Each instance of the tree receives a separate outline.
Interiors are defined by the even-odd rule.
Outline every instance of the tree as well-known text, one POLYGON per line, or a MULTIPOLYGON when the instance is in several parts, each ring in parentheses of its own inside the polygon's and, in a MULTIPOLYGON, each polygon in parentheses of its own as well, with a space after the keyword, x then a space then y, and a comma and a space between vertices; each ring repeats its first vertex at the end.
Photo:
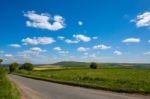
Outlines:
POLYGON ((90 68, 95 69, 97 69, 98 66, 97 63, 93 62, 90 64, 90 68))
POLYGON ((19 64, 15 62, 16 63, 11 63, 9 66, 9 70, 10 72, 14 72, 17 68, 19 65, 19 64))
POLYGON ((22 69, 24 69, 30 71, 33 69, 33 64, 31 63, 24 63, 21 68, 22 69))
POLYGON ((0 66, 3 61, 3 59, 0 59, 0 66))

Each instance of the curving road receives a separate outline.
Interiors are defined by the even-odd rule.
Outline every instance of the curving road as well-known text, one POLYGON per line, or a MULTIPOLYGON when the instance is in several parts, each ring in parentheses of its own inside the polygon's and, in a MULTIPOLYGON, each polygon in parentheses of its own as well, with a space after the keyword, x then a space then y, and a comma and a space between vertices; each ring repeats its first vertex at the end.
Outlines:
POLYGON ((15 75, 8 75, 9 79, 16 83, 16 84, 18 88, 21 92, 22 99, 150 99, 150 97, 149 96, 145 96, 132 94, 128 94, 118 93, 106 91, 96 90, 83 88, 71 86, 59 84, 43 81, 27 78, 15 75))

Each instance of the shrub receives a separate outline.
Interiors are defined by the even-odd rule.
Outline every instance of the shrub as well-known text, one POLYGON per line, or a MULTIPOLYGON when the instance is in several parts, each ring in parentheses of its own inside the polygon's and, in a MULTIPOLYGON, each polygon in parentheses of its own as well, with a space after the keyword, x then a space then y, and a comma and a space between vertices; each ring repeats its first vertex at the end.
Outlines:
POLYGON ((33 69, 33 64, 31 63, 24 63, 20 69, 24 69, 30 71, 33 69))
POLYGON ((97 69, 98 65, 94 62, 93 62, 90 64, 90 68, 95 69, 97 69))
POLYGON ((9 66, 9 70, 10 72, 14 72, 17 68, 19 65, 18 63, 11 63, 9 66))
POLYGON ((0 66, 3 61, 3 59, 0 59, 0 66))

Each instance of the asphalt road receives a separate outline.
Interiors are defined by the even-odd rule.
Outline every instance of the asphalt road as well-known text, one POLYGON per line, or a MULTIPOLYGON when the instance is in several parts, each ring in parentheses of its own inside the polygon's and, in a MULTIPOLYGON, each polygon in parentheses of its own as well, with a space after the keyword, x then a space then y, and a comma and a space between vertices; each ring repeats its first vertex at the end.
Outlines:
POLYGON ((118 93, 106 91, 90 89, 77 87, 65 85, 59 84, 43 81, 27 78, 15 75, 9 75, 8 77, 14 82, 15 82, 18 88, 21 92, 22 99, 150 99, 150 97, 148 96, 139 95, 131 94, 118 93))

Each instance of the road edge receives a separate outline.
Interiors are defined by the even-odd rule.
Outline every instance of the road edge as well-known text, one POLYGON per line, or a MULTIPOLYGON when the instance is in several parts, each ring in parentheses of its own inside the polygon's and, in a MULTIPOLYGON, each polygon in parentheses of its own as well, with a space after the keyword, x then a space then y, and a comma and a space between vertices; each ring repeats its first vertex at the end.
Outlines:
POLYGON ((16 73, 12 73, 15 75, 16 75, 29 78, 39 80, 50 82, 61 84, 73 86, 81 87, 90 89, 101 90, 112 92, 122 93, 129 94, 134 94, 139 95, 150 96, 150 93, 138 92, 134 91, 136 92, 132 91, 133 92, 129 91, 119 90, 115 90, 107 88, 99 87, 96 86, 96 87, 83 84, 80 84, 67 81, 54 80, 42 77, 35 76, 31 75, 22 74, 16 73))

